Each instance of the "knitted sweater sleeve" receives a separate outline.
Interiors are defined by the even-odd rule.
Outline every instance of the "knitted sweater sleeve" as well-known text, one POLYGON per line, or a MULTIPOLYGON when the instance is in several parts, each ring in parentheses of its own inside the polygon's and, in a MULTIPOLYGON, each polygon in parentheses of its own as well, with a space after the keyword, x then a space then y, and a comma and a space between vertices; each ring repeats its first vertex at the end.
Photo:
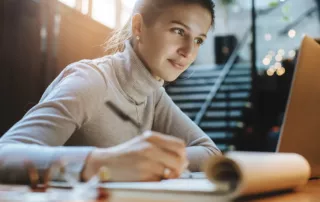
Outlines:
POLYGON ((52 163, 62 159, 72 159, 77 161, 75 168, 79 174, 88 155, 95 148, 91 147, 69 147, 63 146, 73 133, 85 123, 89 120, 93 113, 97 104, 103 104, 103 100, 98 94, 107 87, 98 70, 85 63, 78 62, 70 65, 62 71, 62 73, 52 82, 43 95, 39 103, 27 112, 24 117, 3 135, 0 140, 0 182, 7 183, 28 183, 28 174, 25 165, 26 161, 31 162, 39 172, 41 180, 45 171, 52 163))
POLYGON ((220 155, 221 153, 215 144, 194 122, 180 110, 168 95, 162 87, 157 93, 156 97, 157 102, 155 106, 155 115, 154 119, 153 130, 166 134, 175 136, 184 140, 187 146, 187 155, 190 162, 189 169, 192 171, 200 171, 203 164, 210 156, 215 155, 220 155))

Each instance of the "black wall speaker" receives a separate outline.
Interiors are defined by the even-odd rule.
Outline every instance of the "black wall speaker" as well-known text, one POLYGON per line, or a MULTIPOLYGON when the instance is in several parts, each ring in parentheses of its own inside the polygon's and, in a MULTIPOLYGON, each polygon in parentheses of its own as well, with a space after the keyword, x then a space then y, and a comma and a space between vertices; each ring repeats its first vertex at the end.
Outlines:
POLYGON ((237 38, 233 35, 225 35, 223 36, 216 36, 214 41, 215 43, 215 52, 216 64, 221 65, 221 64, 225 64, 236 47, 237 45, 237 38))

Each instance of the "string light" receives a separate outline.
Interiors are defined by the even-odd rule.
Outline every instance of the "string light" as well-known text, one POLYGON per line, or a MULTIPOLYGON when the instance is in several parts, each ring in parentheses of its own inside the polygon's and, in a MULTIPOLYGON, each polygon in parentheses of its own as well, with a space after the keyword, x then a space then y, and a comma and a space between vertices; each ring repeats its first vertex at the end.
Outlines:
POLYGON ((282 56, 278 54, 279 55, 276 55, 275 59, 277 62, 281 62, 283 58, 282 56))
POLYGON ((296 31, 293 29, 292 29, 288 31, 288 35, 290 38, 294 38, 296 35, 296 31))
POLYGON ((275 72, 274 68, 269 68, 267 71, 267 75, 269 76, 273 76, 275 72))
POLYGON ((270 41, 272 39, 272 35, 270 33, 266 33, 264 37, 266 41, 270 41))
POLYGON ((237 127, 242 128, 244 127, 244 123, 242 122, 237 122, 236 126, 237 124, 237 127))
POLYGON ((276 72, 278 76, 283 76, 281 75, 285 74, 285 68, 281 67, 282 68, 278 68, 276 71, 276 72))
POLYGON ((291 50, 288 52, 288 56, 292 58, 295 57, 296 53, 296 51, 295 50, 291 50))
POLYGON ((270 59, 266 57, 266 58, 263 59, 263 64, 267 66, 268 65, 270 64, 271 60, 270 59))
POLYGON ((285 52, 284 49, 279 49, 278 51, 278 55, 284 56, 285 52))
POLYGON ((278 69, 282 67, 281 63, 280 62, 276 62, 274 66, 274 69, 278 69))

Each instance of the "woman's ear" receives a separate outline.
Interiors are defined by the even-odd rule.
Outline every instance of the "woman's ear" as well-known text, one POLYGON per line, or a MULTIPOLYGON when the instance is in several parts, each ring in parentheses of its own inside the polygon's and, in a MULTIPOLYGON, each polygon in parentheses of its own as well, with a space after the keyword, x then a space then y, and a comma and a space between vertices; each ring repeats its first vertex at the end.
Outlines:
POLYGON ((133 15, 132 20, 132 30, 133 36, 141 36, 143 24, 143 19, 141 14, 139 13, 137 13, 133 15))

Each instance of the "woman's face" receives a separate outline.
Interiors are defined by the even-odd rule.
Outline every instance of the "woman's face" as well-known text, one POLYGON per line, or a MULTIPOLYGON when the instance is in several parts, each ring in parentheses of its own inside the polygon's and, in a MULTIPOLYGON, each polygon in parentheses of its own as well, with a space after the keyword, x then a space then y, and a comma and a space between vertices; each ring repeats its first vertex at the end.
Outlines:
POLYGON ((144 26, 142 18, 140 18, 141 22, 139 27, 139 18, 133 18, 133 30, 134 36, 140 35, 140 40, 134 46, 134 48, 140 58, 155 78, 167 81, 173 81, 193 63, 197 56, 201 44, 205 41, 207 32, 209 31, 212 21, 211 13, 206 9, 199 5, 194 4, 186 5, 179 4, 165 9, 156 19, 154 24, 150 26, 144 26))

